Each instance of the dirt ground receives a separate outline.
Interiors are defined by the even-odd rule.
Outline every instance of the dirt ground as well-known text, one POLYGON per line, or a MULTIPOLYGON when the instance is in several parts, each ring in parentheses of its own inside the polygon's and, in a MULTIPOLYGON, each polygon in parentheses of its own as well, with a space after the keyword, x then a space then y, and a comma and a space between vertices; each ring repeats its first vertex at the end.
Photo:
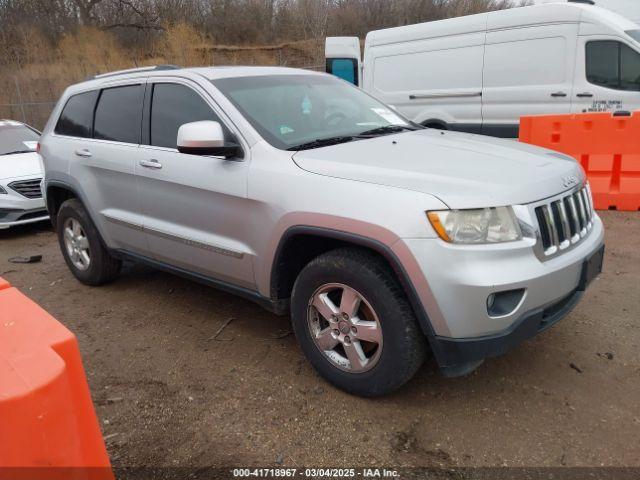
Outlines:
POLYGON ((56 238, 46 224, 0 232, 0 273, 77 334, 96 408, 114 466, 360 466, 640 466, 640 213, 601 212, 607 228, 607 250, 604 271, 574 312, 559 324, 501 358, 489 360, 468 378, 443 379, 431 360, 408 386, 392 396, 371 400, 349 396, 324 382, 304 359, 290 331, 289 319, 274 316, 252 303, 181 278, 136 265, 127 266, 120 279, 106 287, 92 288, 81 285, 72 277, 60 255, 56 238), (42 263, 23 265, 8 263, 10 256, 43 254, 42 263), (233 319, 216 339, 211 338, 228 319, 233 319))

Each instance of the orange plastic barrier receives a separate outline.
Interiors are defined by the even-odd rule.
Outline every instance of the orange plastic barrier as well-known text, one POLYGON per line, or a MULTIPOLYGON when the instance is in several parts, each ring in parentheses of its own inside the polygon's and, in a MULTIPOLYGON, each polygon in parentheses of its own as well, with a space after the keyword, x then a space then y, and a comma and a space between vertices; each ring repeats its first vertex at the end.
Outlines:
POLYGON ((114 478, 91 398, 75 336, 60 323, 0 277, 0 479, 52 478, 106 480, 114 478))
POLYGON ((614 209, 630 211, 640 210, 640 112, 636 112, 631 116, 615 116, 610 113, 596 113, 522 117, 520 127, 520 141, 548 148, 571 155, 579 161, 587 174, 591 186, 595 207, 599 209, 614 209))

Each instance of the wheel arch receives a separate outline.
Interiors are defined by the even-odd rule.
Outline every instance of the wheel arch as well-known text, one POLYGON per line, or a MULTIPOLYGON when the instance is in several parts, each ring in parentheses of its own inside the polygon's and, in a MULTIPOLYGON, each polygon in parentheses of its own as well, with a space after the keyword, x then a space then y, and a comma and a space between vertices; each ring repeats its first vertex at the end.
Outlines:
POLYGON ((450 128, 448 123, 442 120, 433 118, 428 119, 421 122, 422 125, 428 128, 434 128, 442 130, 449 130, 450 128))
POLYGON ((46 208, 50 216, 51 222, 55 227, 57 215, 61 205, 67 200, 74 198, 82 201, 76 190, 71 186, 63 182, 55 181, 51 181, 46 184, 45 199, 46 208))
POLYGON ((275 251, 270 274, 270 292, 273 301, 282 301, 289 298, 294 283, 299 273, 309 261, 321 254, 341 247, 350 246, 369 250, 381 257, 389 267, 399 282, 409 301, 422 330, 433 347, 435 338, 435 333, 429 317, 409 276, 399 259, 390 247, 378 240, 357 234, 322 227, 306 226, 299 225, 288 228, 282 236, 275 251), (304 255, 298 255, 302 251, 304 255))

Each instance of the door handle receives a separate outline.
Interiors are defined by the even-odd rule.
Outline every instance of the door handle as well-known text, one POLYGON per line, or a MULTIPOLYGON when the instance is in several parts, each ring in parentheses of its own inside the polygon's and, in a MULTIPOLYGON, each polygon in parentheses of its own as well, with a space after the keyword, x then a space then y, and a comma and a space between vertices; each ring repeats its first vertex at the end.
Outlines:
POLYGON ((567 93, 563 92, 556 92, 551 94, 551 97, 567 97, 567 93))
POLYGON ((78 149, 76 150, 75 151, 75 155, 80 157, 84 157, 87 158, 92 157, 92 153, 87 149, 78 149))
POLYGON ((152 159, 148 161, 146 160, 141 160, 139 163, 140 166, 147 168, 156 169, 160 169, 162 168, 162 164, 160 164, 157 160, 153 159, 152 159))
POLYGON ((577 97, 582 98, 589 98, 593 97, 593 94, 586 92, 585 93, 581 93, 577 94, 577 97))

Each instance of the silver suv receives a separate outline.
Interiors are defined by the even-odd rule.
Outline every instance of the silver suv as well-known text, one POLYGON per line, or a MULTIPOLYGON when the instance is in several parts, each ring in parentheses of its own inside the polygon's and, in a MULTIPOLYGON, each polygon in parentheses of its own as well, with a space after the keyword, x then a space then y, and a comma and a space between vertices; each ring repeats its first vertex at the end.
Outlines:
POLYGON ((603 225, 594 210, 583 170, 573 159, 557 153, 509 141, 422 128, 362 91, 332 76, 294 69, 257 67, 193 68, 158 67, 103 75, 66 89, 40 139, 44 161, 46 201, 67 265, 81 282, 97 286, 117 277, 123 258, 139 261, 242 295, 281 315, 290 312, 295 333, 307 358, 326 379, 346 391, 365 396, 383 395, 409 381, 430 351, 446 376, 459 376, 474 370, 485 358, 499 355, 557 322, 576 305, 591 280, 600 272, 603 258, 603 225))

